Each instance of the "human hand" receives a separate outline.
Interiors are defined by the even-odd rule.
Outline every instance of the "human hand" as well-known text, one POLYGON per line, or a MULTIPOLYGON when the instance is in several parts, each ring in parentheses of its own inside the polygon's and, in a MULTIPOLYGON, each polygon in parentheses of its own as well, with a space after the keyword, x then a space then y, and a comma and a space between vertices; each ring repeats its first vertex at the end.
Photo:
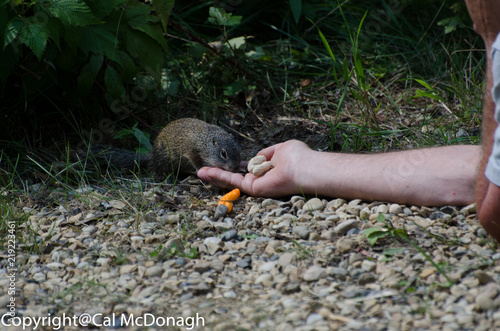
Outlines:
POLYGON ((250 173, 244 175, 223 170, 218 168, 206 167, 199 169, 197 174, 199 178, 220 187, 231 189, 235 187, 248 194, 257 196, 273 197, 296 194, 300 194, 303 187, 301 183, 302 173, 301 168, 304 164, 304 160, 312 160, 309 156, 313 151, 304 143, 296 140, 292 140, 271 146, 260 151, 257 155, 264 155, 269 162, 270 159, 273 168, 266 173, 262 177, 257 177, 250 173))

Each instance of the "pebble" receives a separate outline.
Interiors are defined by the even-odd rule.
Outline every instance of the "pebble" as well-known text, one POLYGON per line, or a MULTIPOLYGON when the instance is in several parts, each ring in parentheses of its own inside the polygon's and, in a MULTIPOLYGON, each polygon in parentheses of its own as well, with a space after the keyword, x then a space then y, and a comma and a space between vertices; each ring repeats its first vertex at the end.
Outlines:
POLYGON ((344 238, 342 238, 338 240, 336 244, 337 251, 340 253, 344 253, 349 252, 353 249, 354 245, 354 241, 350 239, 344 238))
POLYGON ((298 236, 302 239, 307 240, 309 237, 309 235, 311 232, 308 226, 294 226, 292 232, 298 236))
MULTIPOLYGON (((146 184, 136 193, 149 208, 139 219, 119 211, 128 207, 112 201, 125 201, 111 190, 93 189, 96 199, 62 201, 55 207, 30 204, 31 199, 23 199, 30 207, 23 206, 30 216, 20 231, 26 231, 29 223, 38 227, 43 245, 19 249, 16 258, 18 262, 16 300, 26 303, 24 315, 43 316, 57 305, 57 313, 91 312, 167 316, 204 316, 207 329, 222 330, 246 329, 289 330, 474 330, 494 330, 500 326, 500 277, 500 255, 492 241, 478 222, 474 205, 459 208, 452 206, 432 208, 356 200, 333 199, 329 201, 313 198, 307 200, 300 196, 280 200, 241 196, 229 216, 214 222, 209 218, 217 201, 216 194, 200 186, 193 190, 188 181, 179 181, 175 186, 146 184), (395 229, 405 229, 408 237, 436 263, 443 266, 454 285, 444 287, 446 280, 420 252, 405 242, 387 237, 371 246, 362 233, 371 226, 386 226, 375 221, 381 212, 395 229), (71 307, 52 302, 49 298, 73 303, 71 307), (98 286, 92 285, 98 274, 98 286), (109 206, 100 205, 105 199, 109 206)), ((6 260, 0 260, 0 286, 8 288, 6 260)), ((2 295, 0 302, 5 308, 11 297, 2 295)))
POLYGON ((326 272, 325 269, 319 266, 313 265, 306 270, 303 275, 303 279, 306 281, 310 282, 312 281, 316 281, 321 278, 326 276, 326 272))
POLYGON ((345 221, 344 221, 335 226, 334 230, 336 233, 343 234, 347 233, 349 230, 355 227, 357 222, 356 219, 350 219, 345 221))
POLYGON ((312 198, 306 202, 302 208, 303 211, 306 212, 312 212, 320 210, 323 210, 324 206, 322 200, 318 198, 312 198))
POLYGON ((209 238, 205 238, 204 242, 203 242, 207 249, 210 254, 213 255, 218 251, 220 250, 223 245, 222 244, 222 239, 217 237, 207 237, 209 238))
POLYGON ((234 239, 236 238, 238 234, 237 230, 233 229, 232 229, 223 233, 222 237, 221 235, 221 240, 225 241, 229 241, 234 239))

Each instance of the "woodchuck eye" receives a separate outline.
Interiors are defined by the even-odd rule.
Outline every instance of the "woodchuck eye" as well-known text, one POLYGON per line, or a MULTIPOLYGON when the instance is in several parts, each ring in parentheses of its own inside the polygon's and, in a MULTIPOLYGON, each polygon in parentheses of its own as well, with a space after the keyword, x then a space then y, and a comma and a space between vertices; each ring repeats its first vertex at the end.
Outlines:
POLYGON ((228 155, 225 149, 221 149, 220 154, 223 159, 227 159, 228 157, 228 155))

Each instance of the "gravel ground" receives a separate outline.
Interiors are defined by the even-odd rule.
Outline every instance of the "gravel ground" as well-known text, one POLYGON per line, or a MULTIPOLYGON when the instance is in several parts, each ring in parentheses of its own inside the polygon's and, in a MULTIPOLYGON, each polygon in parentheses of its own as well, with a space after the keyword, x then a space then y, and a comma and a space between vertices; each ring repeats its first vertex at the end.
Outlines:
MULTIPOLYGON (((63 190, 39 188, 45 199, 23 204, 22 210, 31 216, 16 232, 37 231, 37 245, 31 247, 33 254, 20 242, 16 248, 16 317, 78 316, 85 314, 96 316, 86 329, 99 329, 98 324, 111 323, 110 329, 141 330, 147 327, 126 325, 127 318, 144 316, 148 330, 487 330, 500 329, 500 255, 494 242, 479 225, 474 206, 434 208, 340 199, 327 200, 295 196, 281 200, 240 196, 227 218, 212 219, 220 195, 191 178, 174 187, 146 185, 142 190, 124 182, 122 187, 85 187, 66 194, 63 190), (364 230, 378 226, 368 238, 364 230)), ((6 308, 12 297, 5 292, 0 294, 0 305, 6 308)), ((0 272, 7 276, 8 259, 2 258, 0 272)), ((71 326, 68 321, 58 329, 79 330, 82 326, 71 326)), ((9 288, 9 277, 0 277, 2 288, 9 288)), ((52 326, 39 326, 37 330, 55 330, 54 320, 52 326)))

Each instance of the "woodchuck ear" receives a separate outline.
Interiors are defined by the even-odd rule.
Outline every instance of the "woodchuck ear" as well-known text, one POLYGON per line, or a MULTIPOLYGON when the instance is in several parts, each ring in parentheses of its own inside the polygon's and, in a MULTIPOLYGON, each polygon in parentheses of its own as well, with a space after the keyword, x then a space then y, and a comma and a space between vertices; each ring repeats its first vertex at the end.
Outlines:
POLYGON ((215 137, 213 137, 212 140, 213 145, 216 147, 218 145, 217 138, 215 137))

